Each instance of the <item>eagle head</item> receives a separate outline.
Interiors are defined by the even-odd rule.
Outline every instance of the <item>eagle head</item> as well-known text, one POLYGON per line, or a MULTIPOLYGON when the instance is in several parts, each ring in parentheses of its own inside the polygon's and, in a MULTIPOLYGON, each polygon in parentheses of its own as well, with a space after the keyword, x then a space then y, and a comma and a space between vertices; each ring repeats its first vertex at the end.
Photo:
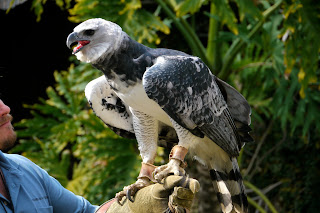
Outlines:
POLYGON ((78 45, 73 48, 73 52, 79 60, 84 62, 91 63, 97 61, 101 56, 105 56, 111 53, 118 48, 121 42, 122 38, 122 31, 121 27, 116 24, 106 20, 99 18, 94 19, 90 19, 80 24, 74 28, 73 32, 69 34, 66 43, 69 48, 71 48, 76 44, 78 45))

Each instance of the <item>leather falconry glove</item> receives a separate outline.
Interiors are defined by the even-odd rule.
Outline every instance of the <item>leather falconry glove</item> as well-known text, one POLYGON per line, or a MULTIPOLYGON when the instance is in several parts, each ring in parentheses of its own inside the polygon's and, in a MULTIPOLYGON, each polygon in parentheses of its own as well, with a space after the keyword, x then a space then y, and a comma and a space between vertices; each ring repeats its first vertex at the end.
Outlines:
POLYGON ((198 181, 194 179, 183 176, 172 176, 167 177, 163 179, 162 183, 156 183, 141 189, 135 194, 134 198, 134 202, 132 202, 127 199, 120 203, 116 202, 116 199, 113 199, 102 204, 96 211, 96 213, 166 213, 186 213, 190 212, 190 210, 194 196, 200 189, 200 185, 198 181))

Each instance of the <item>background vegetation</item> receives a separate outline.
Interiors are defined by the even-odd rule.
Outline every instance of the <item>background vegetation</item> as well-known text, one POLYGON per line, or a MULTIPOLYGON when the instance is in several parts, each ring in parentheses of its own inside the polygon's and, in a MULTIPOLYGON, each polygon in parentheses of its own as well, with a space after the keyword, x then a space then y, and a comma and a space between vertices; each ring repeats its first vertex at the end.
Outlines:
MULTIPOLYGON (((153 1, 133 0, 56 0, 56 4, 70 14, 69 21, 81 22, 89 18, 100 17, 117 23, 134 39, 149 46, 176 49, 201 57, 207 64, 215 75, 230 83, 246 97, 252 108, 252 126, 255 143, 247 144, 239 157, 239 162, 248 192, 251 211, 270 212, 317 212, 319 208, 320 172, 319 168, 320 128, 320 105, 319 35, 320 31, 319 12, 320 4, 310 0, 282 0, 276 1, 254 0, 157 0, 153 1)), ((69 68, 65 71, 55 71, 56 86, 47 88, 48 99, 40 99, 38 104, 27 107, 33 115, 32 119, 23 120, 18 124, 20 144, 12 151, 22 153, 44 168, 70 190, 85 197, 94 203, 100 203, 110 198, 125 185, 134 182, 139 170, 140 163, 135 141, 124 140, 111 132, 99 121, 88 107, 83 92, 86 83, 99 76, 100 72, 87 65, 79 63, 71 59, 69 68)), ((212 206, 200 195, 192 212, 207 212, 212 206)), ((40 21, 46 1, 33 0, 33 9, 40 21)), ((203 168, 196 167, 194 162, 190 161, 190 174, 202 173, 203 168)), ((163 150, 159 149, 160 156, 164 155, 163 150)), ((160 163, 165 157, 157 158, 160 163)))

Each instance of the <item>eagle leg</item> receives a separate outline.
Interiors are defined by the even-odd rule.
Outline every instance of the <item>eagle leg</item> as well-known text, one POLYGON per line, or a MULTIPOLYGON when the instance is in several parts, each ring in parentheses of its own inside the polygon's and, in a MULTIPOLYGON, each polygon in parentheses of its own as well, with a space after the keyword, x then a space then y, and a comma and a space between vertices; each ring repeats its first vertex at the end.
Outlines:
POLYGON ((169 156, 169 163, 165 165, 157 167, 153 173, 154 177, 157 182, 161 182, 162 179, 172 174, 174 175, 185 176, 185 172, 184 168, 188 165, 184 162, 184 158, 188 151, 189 150, 184 147, 179 145, 175 145, 172 149, 169 156))
POLYGON ((119 204, 121 205, 120 202, 125 195, 131 202, 134 202, 132 198, 132 196, 134 196, 137 191, 147 186, 152 184, 151 181, 154 182, 156 182, 157 181, 153 178, 152 174, 156 167, 156 166, 153 165, 148 163, 144 163, 142 162, 141 170, 136 182, 135 183, 128 186, 123 187, 123 191, 117 193, 116 196, 115 196, 119 204))

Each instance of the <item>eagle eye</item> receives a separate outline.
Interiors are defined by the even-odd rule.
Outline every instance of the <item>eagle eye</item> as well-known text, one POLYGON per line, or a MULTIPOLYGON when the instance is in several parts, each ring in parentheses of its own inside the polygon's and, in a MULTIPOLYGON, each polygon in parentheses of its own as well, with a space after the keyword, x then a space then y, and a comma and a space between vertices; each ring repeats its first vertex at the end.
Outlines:
POLYGON ((90 36, 94 35, 95 31, 90 29, 89 30, 85 30, 84 33, 86 36, 90 36))

